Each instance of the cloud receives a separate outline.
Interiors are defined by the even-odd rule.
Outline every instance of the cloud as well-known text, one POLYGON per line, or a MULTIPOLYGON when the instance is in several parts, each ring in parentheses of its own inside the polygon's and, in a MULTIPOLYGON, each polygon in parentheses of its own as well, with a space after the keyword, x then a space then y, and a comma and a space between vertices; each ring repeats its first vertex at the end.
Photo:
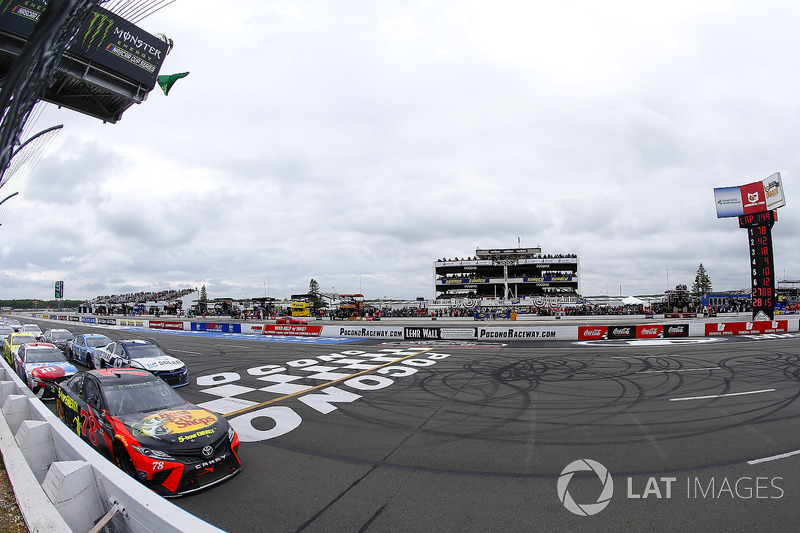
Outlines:
POLYGON ((210 297, 286 296, 306 290, 312 277, 325 288, 377 297, 433 297, 432 262, 440 257, 473 255, 476 247, 541 246, 544 253, 578 253, 584 293, 654 294, 680 283, 691 284, 701 261, 719 291, 749 286, 746 236, 733 219, 716 219, 712 188, 749 183, 781 171, 788 201, 774 230, 776 269, 789 278, 800 277, 800 257, 789 244, 799 222, 790 209, 797 155, 797 74, 788 68, 798 39, 789 26, 800 8, 787 2, 764 2, 756 12, 744 2, 675 2, 667 8, 634 2, 544 4, 512 1, 447 3, 239 2, 235 11, 201 0, 169 5, 139 24, 176 40, 162 73, 191 71, 166 97, 156 90, 112 126, 49 105, 38 121, 65 124, 2 224, 0 295, 47 298, 56 279, 65 279, 66 297, 84 298, 148 288, 208 285, 210 297))

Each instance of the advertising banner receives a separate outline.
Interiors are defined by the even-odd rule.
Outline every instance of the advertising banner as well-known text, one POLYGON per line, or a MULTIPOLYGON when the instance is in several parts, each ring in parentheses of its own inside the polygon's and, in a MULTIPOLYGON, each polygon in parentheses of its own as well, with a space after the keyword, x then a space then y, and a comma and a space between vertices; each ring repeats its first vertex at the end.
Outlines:
POLYGON ((403 326, 387 327, 368 326, 370 327, 355 325, 343 325, 341 326, 323 326, 323 334, 326 336, 337 337, 360 338, 398 339, 402 339, 404 334, 404 330, 403 326))
POLYGON ((668 325, 663 325, 663 337, 668 338, 689 337, 690 331, 689 324, 672 324, 668 325))
POLYGON ((732 187, 715 188, 714 192, 717 214, 717 218, 730 217, 736 217, 747 214, 768 211, 785 206, 785 200, 780 173, 775 173, 764 180, 740 186, 732 187))
POLYGON ((478 340, 498 339, 531 340, 545 339, 549 340, 568 339, 574 339, 574 327, 564 326, 559 327, 484 327, 478 328, 478 340))
POLYGON ((637 328, 636 326, 625 325, 621 326, 607 326, 607 339, 631 339, 636 338, 637 328))
POLYGON ((705 336, 721 336, 754 334, 775 333, 782 333, 788 331, 788 321, 783 320, 781 321, 759 321, 737 322, 711 323, 705 324, 705 336))
POLYGON ((433 339, 438 340, 442 339, 440 328, 430 327, 404 327, 404 339, 421 340, 428 340, 433 339))
POLYGON ((266 324, 262 330, 262 334, 290 336, 320 337, 322 326, 297 325, 287 324, 266 324))
POLYGON ((608 326, 578 326, 578 340, 598 340, 607 338, 608 326))
POLYGON ((46 6, 46 2, 32 2, 24 0, 7 0, 0 4, 0 29, 25 37, 31 34, 43 11, 46 6))
POLYGON ((616 339, 644 339, 689 337, 689 324, 670 324, 666 325, 654 324, 647 325, 623 326, 584 326, 578 327, 578 340, 585 340, 616 339))
POLYGON ((442 327, 441 330, 441 338, 447 340, 458 340, 473 339, 477 338, 477 328, 442 327))
MULTIPOLYGON (((155 86, 158 73, 167 53, 167 43, 143 30, 120 16, 100 7, 95 7, 87 18, 68 47, 68 52, 94 62, 146 86, 151 89, 155 86)), ((46 6, 46 2, 34 2, 18 0, 0 2, 0 28, 24 37, 30 36, 36 23, 46 6)))
POLYGON ((241 324, 237 323, 201 323, 191 322, 191 330, 194 331, 222 332, 223 333, 241 333, 241 324))
POLYGON ((152 320, 149 320, 149 328, 161 329, 180 330, 184 330, 184 322, 180 321, 153 320, 152 320))

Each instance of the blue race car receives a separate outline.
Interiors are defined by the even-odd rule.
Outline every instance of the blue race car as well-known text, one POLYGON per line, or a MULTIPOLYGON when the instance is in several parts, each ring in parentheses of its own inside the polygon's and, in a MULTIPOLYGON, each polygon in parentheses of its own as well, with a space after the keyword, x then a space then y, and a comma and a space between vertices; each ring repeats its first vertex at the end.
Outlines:
POLYGON ((112 342, 107 336, 100 334, 78 334, 72 341, 67 344, 67 354, 68 358, 85 366, 90 369, 94 369, 93 357, 95 348, 104 346, 112 342))

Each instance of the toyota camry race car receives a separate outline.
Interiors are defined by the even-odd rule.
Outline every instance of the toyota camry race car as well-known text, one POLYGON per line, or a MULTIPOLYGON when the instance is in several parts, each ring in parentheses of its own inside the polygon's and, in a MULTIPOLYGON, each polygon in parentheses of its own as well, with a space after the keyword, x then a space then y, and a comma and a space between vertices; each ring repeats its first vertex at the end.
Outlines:
POLYGON ((76 373, 77 369, 67 361, 62 353, 55 345, 47 343, 29 343, 19 347, 14 358, 14 368, 16 372, 25 382, 28 387, 41 399, 53 399, 53 383, 66 379, 76 373))
POLYGON ((161 378, 173 387, 188 385, 188 373, 186 365, 180 360, 168 355, 154 342, 147 340, 119 340, 94 350, 94 364, 96 368, 137 368, 146 370, 161 378))
POLYGON ((157 493, 167 497, 185 495, 220 483, 241 471, 242 464, 238 456, 239 437, 223 417, 186 401, 162 380, 148 372, 136 369, 105 369, 79 372, 69 379, 55 385, 58 416, 84 440, 130 475, 157 493))

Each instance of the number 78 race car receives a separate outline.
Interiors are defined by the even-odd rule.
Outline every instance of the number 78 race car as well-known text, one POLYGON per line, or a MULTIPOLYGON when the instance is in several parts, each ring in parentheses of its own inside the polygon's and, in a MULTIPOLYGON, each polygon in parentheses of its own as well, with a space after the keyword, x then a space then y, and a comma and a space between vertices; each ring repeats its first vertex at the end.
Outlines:
POLYGON ((238 456, 239 437, 223 417, 185 401, 165 382, 147 371, 134 369, 109 369, 78 372, 68 380, 54 384, 58 416, 85 441, 127 473, 157 493, 165 497, 185 495, 227 480, 242 470, 242 464, 238 456))

